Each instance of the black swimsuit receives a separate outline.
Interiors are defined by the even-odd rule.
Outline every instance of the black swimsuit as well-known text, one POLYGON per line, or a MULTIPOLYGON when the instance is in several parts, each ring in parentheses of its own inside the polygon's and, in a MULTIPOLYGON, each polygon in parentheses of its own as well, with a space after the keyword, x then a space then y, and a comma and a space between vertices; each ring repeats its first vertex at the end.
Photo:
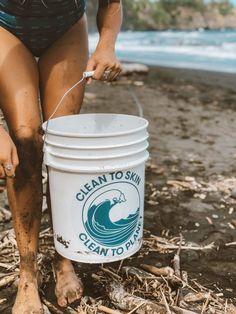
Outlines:
POLYGON ((0 25, 12 33, 22 41, 28 48, 34 56, 40 56, 48 47, 65 33, 74 24, 82 17, 85 11, 85 0, 0 0, 0 25))

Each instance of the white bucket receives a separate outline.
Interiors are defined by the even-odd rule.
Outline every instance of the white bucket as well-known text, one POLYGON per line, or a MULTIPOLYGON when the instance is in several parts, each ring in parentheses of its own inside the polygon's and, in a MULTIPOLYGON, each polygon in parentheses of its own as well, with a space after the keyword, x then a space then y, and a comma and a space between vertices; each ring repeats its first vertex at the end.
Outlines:
MULTIPOLYGON (((148 122, 144 119, 129 115, 109 114, 83 114, 83 118, 78 118, 78 115, 69 116, 69 121, 67 116, 53 119, 49 121, 46 140, 49 143, 72 147, 110 147, 121 147, 125 145, 141 139, 148 135, 147 130, 148 122)), ((43 124, 45 130, 46 123, 43 124)))
POLYGON ((123 154, 124 155, 131 154, 135 151, 141 150, 142 149, 146 149, 148 146, 147 135, 139 140, 128 143, 118 146, 112 146, 114 145, 106 146, 73 146, 69 145, 65 146, 56 144, 45 139, 44 149, 53 154, 68 156, 85 157, 89 159, 98 159, 105 156, 112 157, 110 156, 115 156, 123 154))
MULTIPOLYGON (((145 162, 148 158, 147 145, 147 129, 148 123, 145 119, 133 116, 110 114, 81 114, 53 119, 49 121, 45 140, 44 163, 48 166, 55 248, 63 256, 76 261, 90 263, 103 263, 115 261, 131 256, 139 250, 142 240, 143 224, 145 162)), ((42 128, 46 130, 46 122, 42 128)))

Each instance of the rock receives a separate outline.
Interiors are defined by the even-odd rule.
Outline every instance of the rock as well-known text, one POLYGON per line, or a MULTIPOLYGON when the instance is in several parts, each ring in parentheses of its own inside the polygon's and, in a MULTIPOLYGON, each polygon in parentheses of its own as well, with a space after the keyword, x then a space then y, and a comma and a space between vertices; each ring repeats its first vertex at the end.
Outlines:
POLYGON ((89 92, 85 92, 85 99, 92 100, 97 99, 97 94, 89 92))
POLYGON ((149 70, 148 66, 144 65, 145 64, 131 63, 122 63, 122 70, 121 75, 129 75, 133 73, 146 74, 147 74, 149 70))
POLYGON ((232 192, 231 190, 231 197, 235 199, 236 199, 236 188, 233 188, 232 192))

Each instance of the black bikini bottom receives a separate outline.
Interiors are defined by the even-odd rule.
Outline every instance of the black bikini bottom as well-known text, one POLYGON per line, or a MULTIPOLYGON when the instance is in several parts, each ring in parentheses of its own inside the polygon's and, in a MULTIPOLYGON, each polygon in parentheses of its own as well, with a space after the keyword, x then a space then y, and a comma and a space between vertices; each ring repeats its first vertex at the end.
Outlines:
POLYGON ((40 17, 16 16, 11 14, 1 9, 0 14, 0 26, 1 26, 19 38, 32 53, 33 55, 38 57, 43 54, 48 47, 58 39, 76 23, 83 15, 85 10, 84 6, 82 6, 77 10, 72 10, 62 15, 40 17))

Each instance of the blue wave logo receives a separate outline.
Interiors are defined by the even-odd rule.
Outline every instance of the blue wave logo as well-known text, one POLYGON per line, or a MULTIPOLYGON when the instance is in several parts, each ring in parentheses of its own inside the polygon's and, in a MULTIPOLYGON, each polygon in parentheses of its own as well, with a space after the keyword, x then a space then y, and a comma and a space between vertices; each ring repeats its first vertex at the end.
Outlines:
POLYGON ((105 246, 112 247, 120 245, 127 241, 131 237, 135 230, 138 224, 140 208, 138 208, 126 217, 113 221, 114 219, 111 220, 112 212, 114 213, 114 209, 121 212, 121 204, 126 202, 125 196, 120 190, 114 189, 101 194, 91 203, 88 209, 87 215, 87 219, 84 225, 89 235, 97 242, 105 246), (111 199, 107 199, 105 194, 110 195, 116 195, 111 199), (118 193, 118 197, 116 196, 118 193))

